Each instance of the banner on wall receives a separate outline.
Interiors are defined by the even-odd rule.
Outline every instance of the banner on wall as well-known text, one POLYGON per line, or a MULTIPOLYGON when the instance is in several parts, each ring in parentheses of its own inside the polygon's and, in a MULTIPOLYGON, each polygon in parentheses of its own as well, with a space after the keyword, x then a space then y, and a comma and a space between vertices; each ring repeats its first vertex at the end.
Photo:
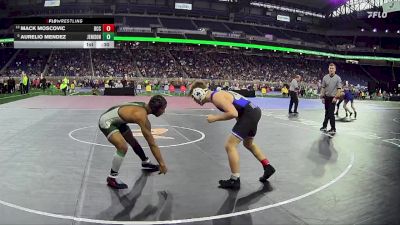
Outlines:
POLYGON ((288 16, 281 15, 277 15, 277 20, 279 21, 290 22, 290 17, 288 16))
POLYGON ((192 4, 188 3, 175 3, 175 9, 190 10, 192 10, 192 4))

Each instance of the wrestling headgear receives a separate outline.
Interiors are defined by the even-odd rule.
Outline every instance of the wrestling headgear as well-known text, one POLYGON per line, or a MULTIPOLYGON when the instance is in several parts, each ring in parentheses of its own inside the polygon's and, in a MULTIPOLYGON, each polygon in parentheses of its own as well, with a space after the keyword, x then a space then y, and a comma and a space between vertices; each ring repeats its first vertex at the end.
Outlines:
POLYGON ((203 102, 206 96, 207 90, 207 89, 198 88, 194 88, 192 93, 192 97, 199 102, 203 102))

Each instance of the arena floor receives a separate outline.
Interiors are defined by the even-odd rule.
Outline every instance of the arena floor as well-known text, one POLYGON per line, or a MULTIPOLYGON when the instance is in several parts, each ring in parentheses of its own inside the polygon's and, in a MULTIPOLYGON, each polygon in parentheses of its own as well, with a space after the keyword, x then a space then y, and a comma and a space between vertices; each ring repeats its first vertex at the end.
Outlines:
MULTIPOLYGON (((289 117, 287 113, 288 99, 265 98, 253 100, 264 109, 256 140, 277 171, 264 186, 257 178, 262 174, 261 165, 242 145, 239 149, 241 160, 241 190, 229 191, 217 188, 219 179, 226 178, 230 175, 227 156, 223 147, 234 121, 207 124, 205 115, 218 112, 209 105, 201 108, 188 98, 168 97, 167 113, 159 118, 151 117, 154 133, 169 169, 166 175, 142 171, 138 157, 130 149, 121 168, 120 176, 130 187, 126 190, 118 191, 110 189, 105 183, 114 151, 97 127, 98 116, 111 105, 126 101, 147 101, 149 97, 67 96, 40 96, 0 105, 0 167, 1 171, 0 206, 0 224, 217 224, 400 224, 400 193, 400 103, 386 102, 356 101, 358 120, 337 119, 337 134, 332 138, 319 132, 323 118, 323 105, 317 100, 300 100, 299 117, 289 117)), ((134 131, 139 141, 147 146, 139 131, 134 131)), ((145 152, 155 161, 147 147, 145 152)), ((132 125, 133 131, 139 127, 132 125)))

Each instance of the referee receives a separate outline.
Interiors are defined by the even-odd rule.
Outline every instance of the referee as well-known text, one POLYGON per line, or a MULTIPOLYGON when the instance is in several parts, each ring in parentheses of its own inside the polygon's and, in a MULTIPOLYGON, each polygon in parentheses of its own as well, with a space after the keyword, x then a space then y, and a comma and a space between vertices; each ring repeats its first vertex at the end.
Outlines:
POLYGON ((335 108, 335 104, 342 94, 342 82, 340 77, 336 73, 336 65, 330 62, 329 67, 329 74, 325 75, 322 80, 322 86, 320 98, 322 99, 322 102, 325 106, 325 116, 322 127, 319 129, 322 131, 327 131, 327 126, 329 120, 330 122, 331 129, 327 132, 332 135, 336 133, 335 120, 334 114, 335 108))
POLYGON ((301 76, 300 75, 296 75, 294 79, 291 81, 289 91, 290 99, 289 110, 289 114, 293 113, 298 114, 297 110, 298 106, 298 101, 299 103, 298 97, 299 87, 298 82, 300 82, 301 78, 301 76), (292 112, 292 108, 294 102, 294 112, 292 112))

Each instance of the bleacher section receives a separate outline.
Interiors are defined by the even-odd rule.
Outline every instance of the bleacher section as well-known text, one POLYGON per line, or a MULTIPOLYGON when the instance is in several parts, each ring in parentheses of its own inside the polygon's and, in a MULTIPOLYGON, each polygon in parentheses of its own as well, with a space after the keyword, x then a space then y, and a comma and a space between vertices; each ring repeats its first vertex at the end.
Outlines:
POLYGON ((159 25, 161 28, 161 25, 158 20, 158 18, 154 17, 145 17, 133 16, 131 17, 126 17, 126 25, 133 27, 147 27, 147 28, 154 24, 155 25, 159 25))
POLYGON ((206 21, 198 20, 194 20, 194 22, 197 26, 199 28, 208 28, 212 31, 221 32, 230 33, 230 31, 222 22, 206 21))
MULTIPOLYGON (((142 28, 148 28, 152 26, 171 29, 196 30, 207 28, 211 32, 232 33, 238 31, 248 35, 264 37, 269 34, 274 36, 274 41, 286 46, 293 45, 304 48, 321 48, 321 46, 308 44, 313 43, 333 46, 349 44, 358 47, 357 51, 362 51, 366 54, 396 54, 396 52, 386 50, 400 51, 400 35, 394 32, 400 29, 396 23, 388 24, 385 28, 390 30, 389 34, 383 34, 385 29, 378 27, 378 34, 371 35, 372 28, 380 22, 365 23, 365 32, 355 31, 354 27, 360 24, 348 26, 348 31, 344 29, 346 22, 336 22, 344 36, 335 35, 337 33, 330 33, 326 36, 323 29, 313 21, 307 20, 300 21, 292 14, 290 22, 277 21, 275 11, 269 13, 265 8, 252 8, 229 14, 229 8, 225 3, 193 1, 193 10, 179 10, 167 2, 163 1, 130 1, 124 0, 122 1, 110 1, 110 4, 104 4, 104 1, 83 1, 78 4, 73 1, 62 1, 61 7, 43 7, 43 1, 26 1, 20 5, 30 6, 25 8, 18 8, 17 1, 9 1, 12 9, 8 10, 9 15, 1 15, 8 17, 33 16, 65 14, 81 15, 79 14, 101 16, 114 14, 117 26, 121 25, 129 27, 142 28), (372 48, 377 46, 378 51, 374 52, 372 48), (315 25, 310 27, 311 21, 315 25), (321 28, 319 35, 317 30, 321 28), (308 29, 314 33, 307 32, 308 29)), ((156 32, 152 29, 152 33, 123 33, 129 36, 150 36, 188 38, 206 40, 215 38, 204 35, 187 34, 183 35, 167 34, 152 34, 156 32)), ((6 18, 0 18, 0 38, 12 37, 13 35, 10 29, 12 25, 12 19, 6 18)), ((233 39, 229 41, 248 42, 243 40, 233 39)), ((251 39, 252 43, 260 42, 251 39)), ((303 18, 309 18, 305 16, 299 16, 303 18)))
POLYGON ((17 50, 12 48, 0 48, 0 69, 3 68, 10 59, 14 54, 17 50))
POLYGON ((280 30, 280 32, 281 32, 291 39, 294 40, 302 41, 311 43, 326 44, 327 42, 326 38, 322 35, 309 33, 293 31, 291 30, 280 30))
POLYGON ((9 75, 16 76, 14 75, 19 75, 22 73, 19 71, 24 71, 29 74, 34 74, 39 75, 43 71, 45 66, 51 50, 35 50, 29 49, 31 50, 21 50, 12 63, 8 66, 6 70, 6 74, 9 75))
POLYGON ((380 45, 380 41, 379 38, 375 37, 356 37, 356 44, 354 44, 358 47, 365 47, 372 48, 372 47, 380 45))
POLYGON ((353 44, 354 37, 352 36, 347 37, 345 36, 329 36, 327 37, 333 45, 338 45, 349 44, 353 44))
POLYGON ((213 38, 217 41, 229 42, 244 43, 249 43, 249 41, 245 39, 230 38, 224 37, 215 37, 213 38))
POLYGON ((261 34, 261 36, 270 35, 272 35, 277 38, 287 39, 291 38, 280 31, 281 30, 265 27, 258 26, 254 29, 257 29, 261 34))
POLYGON ((0 20, 0 30, 7 29, 12 25, 12 19, 7 18, 3 18, 1 19, 0 20))
POLYGON ((212 40, 212 38, 211 37, 207 35, 193 34, 185 34, 186 38, 190 39, 201 40, 212 40))
POLYGON ((381 38, 381 48, 385 49, 389 49, 400 50, 400 38, 390 38, 385 37, 381 38))
POLYGON ((191 20, 187 19, 164 18, 160 18, 163 27, 167 28, 176 29, 193 30, 197 30, 197 29, 194 25, 191 20))
POLYGON ((389 67, 370 66, 363 66, 364 69, 372 76, 379 81, 388 82, 392 81, 393 78, 391 74, 392 74, 392 69, 389 67))
POLYGON ((240 31, 245 33, 246 34, 260 36, 261 34, 261 33, 254 29, 252 26, 240 24, 230 23, 226 23, 230 30, 235 31, 240 31))
POLYGON ((172 34, 162 33, 158 33, 157 35, 158 37, 167 38, 173 38, 184 39, 184 35, 182 34, 172 34))

